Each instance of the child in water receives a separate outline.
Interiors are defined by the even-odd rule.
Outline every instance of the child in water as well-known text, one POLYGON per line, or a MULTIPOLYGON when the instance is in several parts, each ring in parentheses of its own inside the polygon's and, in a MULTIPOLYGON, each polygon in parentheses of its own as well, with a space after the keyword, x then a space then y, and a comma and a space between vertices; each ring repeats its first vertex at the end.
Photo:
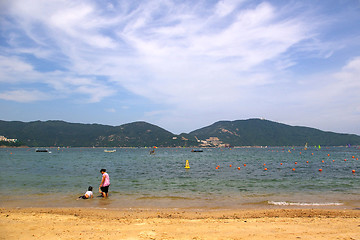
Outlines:
POLYGON ((93 191, 92 193, 93 188, 94 187, 90 186, 89 185, 88 190, 84 195, 79 197, 79 198, 86 199, 93 198, 93 191))
POLYGON ((103 198, 109 197, 108 196, 108 191, 110 184, 110 180, 109 176, 106 172, 106 169, 101 169, 100 172, 102 174, 102 178, 99 188, 99 194, 100 192, 103 198))

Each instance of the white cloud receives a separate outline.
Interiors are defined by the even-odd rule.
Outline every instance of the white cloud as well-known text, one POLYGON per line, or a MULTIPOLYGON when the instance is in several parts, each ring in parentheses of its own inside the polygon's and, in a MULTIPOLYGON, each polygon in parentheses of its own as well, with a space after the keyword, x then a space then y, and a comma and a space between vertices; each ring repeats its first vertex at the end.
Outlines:
POLYGON ((25 103, 28 98, 28 102, 48 100, 51 95, 51 98, 63 98, 71 95, 86 96, 84 102, 97 102, 116 93, 116 90, 100 82, 96 81, 95 77, 77 77, 75 73, 57 71, 51 72, 40 72, 35 70, 33 66, 16 57, 10 57, 0 56, 0 82, 10 83, 13 89, 18 84, 22 85, 27 84, 38 84, 38 88, 43 90, 32 91, 24 90, 13 90, 1 93, 1 98, 25 103), (40 92, 48 92, 45 94, 40 92))
POLYGON ((37 101, 42 101, 52 99, 50 98, 52 97, 47 94, 37 90, 23 90, 19 89, 21 90, 16 90, 10 91, 0 92, 0 99, 6 100, 9 101, 13 101, 17 102, 26 103, 37 101))
MULTIPOLYGON (((25 74, 29 72, 33 71, 33 69, 32 65, 25 62, 15 57, 10 57, 0 56, 0 73, 2 76, 0 79, 0 81, 9 81, 9 80, 6 76, 5 78, 5 73, 12 74, 25 74)), ((10 80, 16 81, 16 79, 12 79, 10 80)))
POLYGON ((192 105, 195 101, 201 107, 223 101, 238 101, 243 99, 243 86, 254 87, 267 84, 273 81, 271 71, 276 70, 273 65, 259 71, 257 67, 270 61, 275 61, 292 46, 310 37, 311 29, 307 29, 301 19, 281 19, 274 7, 267 3, 263 3, 254 8, 244 9, 236 12, 236 21, 222 23, 220 28, 212 28, 220 21, 215 14, 208 16, 198 15, 190 10, 187 18, 181 19, 182 14, 170 7, 169 14, 165 14, 165 18, 151 19, 152 9, 144 8, 138 13, 139 17, 134 19, 135 25, 129 22, 125 32, 121 34, 129 45, 134 49, 139 57, 136 65, 143 73, 139 76, 135 74, 131 79, 118 78, 120 83, 133 92, 159 102, 167 102, 178 105, 192 105))
MULTIPOLYGON (((302 85, 292 70, 303 58, 331 58, 336 51, 347 46, 346 42, 324 41, 321 35, 328 18, 320 15, 309 4, 291 2, 287 5, 276 5, 276 1, 257 2, 240 0, 208 1, 190 1, 178 2, 158 0, 137 2, 131 1, 106 2, 82 0, 78 1, 62 0, 49 1, 35 0, 15 0, 6 2, 6 19, 3 30, 11 50, 1 47, 0 68, 0 82, 12 84, 13 89, 19 84, 35 83, 42 86, 54 97, 79 99, 88 102, 99 102, 125 88, 133 95, 139 95, 163 107, 143 114, 147 117, 170 119, 175 116, 180 123, 186 116, 188 122, 195 107, 198 112, 197 118, 203 121, 220 116, 238 119, 240 114, 252 116, 265 115, 269 110, 283 105, 284 101, 309 106, 315 101, 323 105, 329 100, 340 93, 351 93, 352 99, 359 99, 353 94, 358 88, 358 58, 352 61, 337 74, 310 77, 312 89, 307 89, 308 85, 302 85), (30 56, 51 64, 53 70, 42 72, 24 56, 30 56)), ((11 99, 11 92, 4 93, 3 98, 11 99)), ((309 84, 306 73, 303 82, 309 84)))
POLYGON ((209 88, 203 92, 204 85, 212 85, 216 89, 224 85, 237 88, 243 85, 259 85, 270 80, 254 81, 259 73, 252 76, 251 72, 253 68, 268 61, 272 61, 292 46, 308 38, 309 31, 305 27, 306 23, 295 17, 289 20, 280 18, 275 8, 268 3, 262 3, 254 7, 238 9, 243 1, 221 1, 212 7, 214 12, 198 14, 200 7, 161 1, 152 1, 134 6, 132 11, 120 10, 119 15, 112 17, 103 14, 94 3, 86 1, 56 1, 52 2, 32 1, 31 7, 27 8, 23 2, 15 1, 12 13, 17 16, 21 26, 25 26, 29 37, 38 43, 44 43, 45 38, 56 44, 54 49, 61 52, 68 58, 64 63, 69 70, 78 74, 96 74, 108 76, 130 90, 153 100, 176 99, 179 94, 187 92, 189 97, 199 96, 199 99, 206 99, 209 93, 213 95, 216 91, 209 88), (236 19, 224 20, 220 19, 231 12, 236 19), (32 27, 35 23, 42 27, 40 31, 32 27), (41 31, 45 36, 39 36, 41 31))
POLYGON ((358 94, 360 91, 360 83, 359 79, 360 71, 360 56, 354 58, 348 62, 339 71, 331 73, 318 75, 309 78, 308 81, 302 83, 306 85, 310 84, 314 88, 310 88, 306 91, 310 94, 307 95, 308 99, 312 99, 323 105, 336 105, 339 103, 346 102, 350 101, 355 103, 360 101, 360 95, 358 94))
POLYGON ((275 112, 278 118, 282 118, 286 122, 290 124, 311 126, 326 130, 337 129, 337 131, 347 133, 359 133, 360 107, 359 108, 360 98, 360 83, 358 77, 360 73, 360 57, 355 57, 347 63, 341 68, 329 73, 308 75, 306 79, 296 84, 294 88, 288 88, 281 97, 277 99, 275 106, 279 106, 283 101, 283 107, 280 112, 275 112))
POLYGON ((42 75, 42 74, 35 71, 33 66, 20 58, 11 56, 12 57, 4 56, 0 56, 0 83, 8 83, 13 85, 17 84, 32 83, 39 81, 36 79, 44 77, 42 75))
POLYGON ((245 0, 222 0, 218 2, 215 7, 215 14, 220 17, 223 17, 229 14, 234 11, 236 7, 240 5, 245 0))
MULTIPOLYGON (((108 76, 132 92, 160 102, 169 101, 174 104, 184 103, 184 98, 191 102, 198 100, 208 100, 210 96, 216 94, 222 100, 238 98, 237 90, 243 86, 256 86, 269 83, 273 80, 265 77, 268 73, 252 74, 253 68, 268 61, 274 60, 293 45, 309 37, 305 22, 295 17, 289 20, 280 18, 276 9, 268 3, 262 3, 253 7, 238 9, 243 1, 221 1, 213 6, 213 12, 198 14, 200 7, 186 4, 176 4, 172 2, 152 1, 131 7, 127 6, 112 18, 103 14, 94 3, 86 1, 57 1, 51 2, 33 1, 29 8, 21 1, 15 1, 12 8, 14 16, 18 16, 17 20, 26 28, 27 35, 41 46, 46 46, 44 39, 49 39, 55 44, 55 51, 60 51, 68 58, 65 65, 70 71, 81 75, 94 74, 108 76), (220 18, 232 13, 235 19, 224 20, 220 18), (41 30, 33 28, 35 24, 40 26, 41 30), (110 47, 111 51, 98 49, 110 47), (39 34, 45 32, 45 37, 39 34), (102 32, 111 33, 106 35, 102 32)), ((89 89, 83 86, 78 91, 92 93, 89 89)), ((62 83, 52 83, 58 85, 62 83)))

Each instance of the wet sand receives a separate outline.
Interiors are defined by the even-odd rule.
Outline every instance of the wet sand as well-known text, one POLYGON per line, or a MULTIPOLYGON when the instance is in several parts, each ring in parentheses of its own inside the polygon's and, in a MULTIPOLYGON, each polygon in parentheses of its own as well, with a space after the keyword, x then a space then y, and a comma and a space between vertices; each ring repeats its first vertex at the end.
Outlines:
POLYGON ((360 210, 314 209, 272 209, 230 210, 188 209, 139 209, 107 209, 85 208, 0 208, 0 239, 288 239, 337 239, 360 240, 360 210))

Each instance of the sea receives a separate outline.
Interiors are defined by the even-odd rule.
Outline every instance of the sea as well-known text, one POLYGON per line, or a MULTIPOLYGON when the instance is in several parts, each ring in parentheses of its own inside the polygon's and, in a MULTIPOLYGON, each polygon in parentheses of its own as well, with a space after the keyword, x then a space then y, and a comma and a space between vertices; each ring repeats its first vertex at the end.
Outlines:
POLYGON ((306 150, 302 147, 258 147, 236 148, 206 148, 201 152, 192 152, 192 148, 155 148, 155 154, 150 154, 150 148, 48 148, 48 152, 36 152, 36 148, 0 148, 0 187, 0 207, 75 207, 98 208, 136 208, 207 209, 292 208, 319 208, 360 209, 360 147, 310 147, 306 150), (106 169, 110 177, 109 197, 105 199, 101 198, 98 189, 102 177, 100 171, 102 167, 106 169), (86 192, 89 185, 94 187, 94 198, 87 200, 77 198, 86 192), (189 169, 184 168, 187 160, 189 164, 189 169), (117 150, 114 152, 108 152, 104 150, 117 150))

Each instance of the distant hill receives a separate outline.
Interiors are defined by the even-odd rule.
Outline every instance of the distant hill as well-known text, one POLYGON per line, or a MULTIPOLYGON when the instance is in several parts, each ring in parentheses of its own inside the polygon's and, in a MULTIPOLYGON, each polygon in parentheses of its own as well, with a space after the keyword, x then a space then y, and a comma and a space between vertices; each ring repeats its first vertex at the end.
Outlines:
POLYGON ((235 146, 303 146, 307 142, 309 146, 318 145, 337 146, 350 144, 353 145, 360 145, 360 136, 351 134, 342 134, 330 132, 326 132, 316 129, 307 127, 291 126, 266 120, 258 119, 250 119, 248 120, 224 121, 220 121, 206 127, 193 131, 188 134, 195 137, 195 136, 199 139, 208 139, 211 137, 217 137, 221 141, 230 145, 235 146))
POLYGON ((0 134, 8 138, 16 138, 23 144, 32 147, 48 147, 52 146, 61 147, 69 146, 74 147, 148 147, 154 146, 165 147, 188 146, 188 147, 207 146, 224 146, 224 144, 235 146, 302 146, 307 142, 309 146, 318 145, 336 146, 349 144, 354 145, 360 145, 360 136, 351 134, 343 134, 321 131, 317 129, 305 127, 291 126, 266 120, 256 119, 250 119, 248 120, 226 121, 220 121, 206 127, 191 132, 187 134, 176 135, 162 128, 152 124, 144 122, 136 122, 125 124, 118 126, 112 126, 97 124, 90 124, 70 123, 62 121, 38 121, 30 122, 8 121, 0 121, 0 134), (219 140, 213 141, 206 141, 211 138, 219 140))
POLYGON ((114 127, 105 125, 95 124, 88 124, 70 123, 62 121, 38 121, 25 123, 16 121, 0 121, 0 134, 12 138, 16 138, 27 146, 55 146, 90 147, 94 146, 99 147, 133 147, 156 146, 187 146, 197 144, 195 141, 185 141, 170 132, 159 127, 145 122, 136 122, 114 127))

